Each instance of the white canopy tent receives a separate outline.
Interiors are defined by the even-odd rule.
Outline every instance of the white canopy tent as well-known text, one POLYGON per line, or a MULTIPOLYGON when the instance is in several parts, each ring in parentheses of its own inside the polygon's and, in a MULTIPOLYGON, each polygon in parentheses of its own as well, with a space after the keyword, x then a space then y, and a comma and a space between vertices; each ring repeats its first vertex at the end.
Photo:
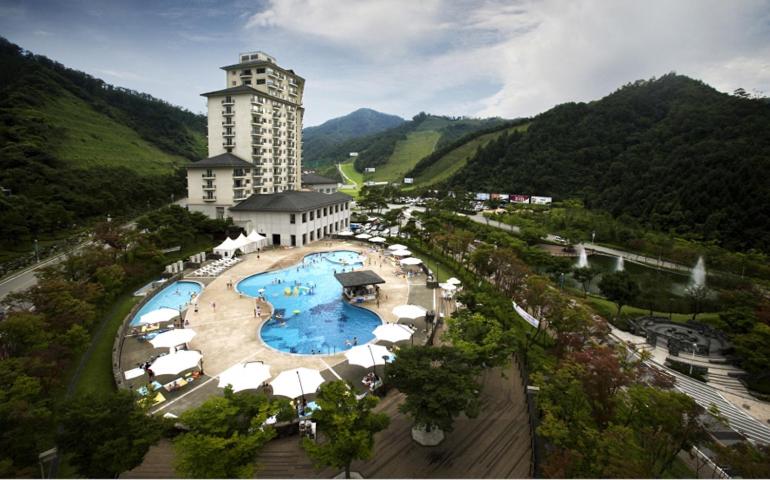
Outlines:
POLYGON ((261 362, 246 362, 239 363, 231 367, 220 374, 218 388, 224 388, 228 385, 232 386, 233 392, 238 392, 243 390, 258 389, 270 376, 270 366, 261 362))
POLYGON ((318 370, 305 368, 304 367, 288 370, 282 372, 270 382, 274 395, 284 396, 293 399, 308 394, 315 393, 318 388, 325 380, 318 370))
POLYGON ((446 283, 456 285, 461 285, 462 283, 460 280, 454 277, 450 277, 446 282, 446 283))
POLYGON ((394 355, 386 347, 379 345, 366 344, 354 347, 344 353, 349 363, 353 365, 357 365, 368 368, 378 365, 385 365, 388 359, 394 355))
POLYGON ((139 323, 142 324, 150 324, 163 322, 168 321, 180 315, 180 311, 174 309, 166 307, 162 307, 141 316, 139 323))
POLYGON ((231 238, 227 237, 221 244, 214 248, 214 253, 222 256, 223 257, 232 257, 235 251, 238 247, 235 241, 231 238))
POLYGON ((250 234, 246 238, 250 242, 246 247, 248 252, 252 252, 257 250, 259 248, 265 248, 267 245, 267 237, 263 236, 256 232, 256 230, 252 230, 250 234))
POLYGON ((185 370, 192 369, 199 365, 202 356, 200 352, 189 350, 183 350, 160 357, 150 366, 151 370, 157 375, 175 375, 185 370))
POLYGON ((172 348, 182 344, 188 343, 197 333, 191 329, 175 329, 160 334, 151 339, 150 342, 154 348, 172 348))

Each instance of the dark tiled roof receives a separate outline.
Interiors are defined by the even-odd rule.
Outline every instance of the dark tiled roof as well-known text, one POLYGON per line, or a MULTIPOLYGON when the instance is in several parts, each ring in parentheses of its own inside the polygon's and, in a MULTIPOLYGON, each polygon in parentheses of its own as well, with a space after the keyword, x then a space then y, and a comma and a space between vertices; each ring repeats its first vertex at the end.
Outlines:
POLYGON ((187 168, 206 168, 229 167, 235 167, 252 168, 254 165, 230 153, 225 153, 194 162, 187 165, 187 168))
POLYGON ((285 69, 273 63, 263 60, 250 60, 252 61, 243 62, 226 66, 220 67, 220 69, 229 70, 241 68, 256 67, 261 67, 263 66, 273 68, 280 71, 290 74, 294 76, 302 82, 306 81, 304 78, 298 75, 291 69, 285 69))
POLYGON ((221 90, 209 92, 201 94, 201 96, 217 96, 237 94, 266 94, 250 86, 246 85, 240 85, 238 86, 232 87, 221 90))
POLYGON ((314 173, 308 173, 306 174, 302 174, 301 179, 301 183, 309 185, 326 184, 337 184, 337 181, 329 178, 318 175, 314 173))
POLYGON ((336 273, 335 277, 342 285, 342 286, 347 288, 361 286, 385 283, 385 280, 371 270, 360 271, 343 273, 336 273))
POLYGON ((230 209, 231 211, 280 212, 304 212, 344 202, 350 201, 352 197, 342 193, 336 193, 328 194, 317 192, 295 191, 284 191, 284 192, 265 194, 256 194, 252 195, 230 209))

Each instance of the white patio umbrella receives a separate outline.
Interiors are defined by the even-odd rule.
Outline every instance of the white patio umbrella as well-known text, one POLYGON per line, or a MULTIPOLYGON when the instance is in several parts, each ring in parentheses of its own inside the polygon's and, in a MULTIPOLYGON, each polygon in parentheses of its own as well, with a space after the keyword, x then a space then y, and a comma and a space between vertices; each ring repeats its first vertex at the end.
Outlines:
POLYGON ((446 283, 456 285, 461 285, 462 283, 460 280, 454 277, 452 277, 446 281, 446 283))
POLYGON ((418 258, 413 257, 409 257, 400 260, 400 264, 403 265, 418 265, 422 263, 422 262, 423 261, 418 258))
POLYGON ((342 231, 337 233, 337 235, 342 236, 353 236, 354 234, 354 232, 347 230, 346 231, 342 231))
POLYGON ((273 394, 287 397, 293 399, 308 394, 314 393, 323 382, 325 381, 318 370, 303 368, 287 370, 282 372, 269 383, 273 389, 273 394))
POLYGON ((386 341, 394 343, 397 342, 410 339, 413 335, 414 331, 406 325, 398 324, 384 324, 377 327, 373 330, 373 333, 378 340, 386 341))
POLYGON ((366 368, 370 368, 379 365, 383 365, 387 362, 384 357, 389 357, 393 355, 386 347, 379 345, 366 344, 354 347, 345 352, 345 355, 351 365, 358 365, 366 368))
POLYGON ((366 233, 362 233, 355 236, 355 238, 360 239, 368 239, 372 237, 372 236, 366 233))
POLYGON ((456 285, 451 284, 447 283, 439 283, 438 286, 442 289, 446 291, 453 291, 457 289, 456 285))
POLYGON ((186 370, 196 367, 199 363, 202 357, 200 352, 189 350, 183 350, 160 357, 150 366, 151 370, 157 375, 162 375, 169 374, 174 375, 186 370))
POLYGON ((427 311, 426 309, 420 306, 416 305, 401 305, 394 308, 392 312, 397 318, 401 318, 416 319, 422 317, 424 317, 427 311))
POLYGON ((373 237, 369 239, 369 242, 376 243, 382 243, 386 242, 386 239, 378 236, 379 237, 373 237))
POLYGON ((392 250, 405 250, 409 247, 399 244, 389 245, 388 250, 394 251, 392 250))
POLYGON ((160 334, 151 339, 150 342, 154 348, 171 348, 189 342, 197 333, 191 329, 175 329, 160 334))
POLYGON ((399 250, 391 251, 391 255, 398 257, 408 257, 412 254, 411 251, 405 249, 403 250, 399 250))
POLYGON ((166 307, 162 307, 141 316, 139 323, 142 324, 149 324, 162 322, 167 321, 179 316, 180 312, 174 309, 166 307))
POLYGON ((220 374, 218 388, 224 388, 228 385, 231 385, 234 392, 238 392, 243 390, 256 389, 260 387, 266 380, 270 378, 270 366, 260 362, 246 362, 239 363, 229 368, 220 374))

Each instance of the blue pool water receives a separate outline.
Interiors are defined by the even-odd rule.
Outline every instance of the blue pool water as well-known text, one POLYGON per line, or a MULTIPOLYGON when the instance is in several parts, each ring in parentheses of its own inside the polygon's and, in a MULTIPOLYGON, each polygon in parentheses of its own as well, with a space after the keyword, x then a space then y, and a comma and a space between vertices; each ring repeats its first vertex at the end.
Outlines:
POLYGON ((266 321, 261 328, 261 339, 270 346, 284 352, 302 354, 328 354, 351 348, 346 342, 357 338, 359 345, 374 339, 372 332, 381 322, 380 318, 372 311, 351 305, 342 299, 342 287, 334 277, 334 272, 362 267, 357 251, 336 251, 307 255, 301 263, 281 270, 254 275, 241 280, 236 288, 245 295, 258 298, 260 289, 265 289, 264 295, 277 311, 284 310, 284 324, 273 320, 266 321), (275 283, 278 278, 282 283, 275 283))
POLYGON ((137 325, 143 315, 159 308, 166 307, 178 310, 181 306, 183 309, 190 300, 192 295, 197 295, 202 291, 202 287, 198 282, 178 281, 167 286, 160 291, 139 310, 131 320, 131 325, 137 325))

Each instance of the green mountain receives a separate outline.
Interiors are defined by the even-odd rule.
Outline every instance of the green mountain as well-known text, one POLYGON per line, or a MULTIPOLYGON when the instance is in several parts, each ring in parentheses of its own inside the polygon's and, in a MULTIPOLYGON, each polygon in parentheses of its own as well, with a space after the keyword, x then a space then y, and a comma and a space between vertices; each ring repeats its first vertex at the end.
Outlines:
MULTIPOLYGON (((338 157, 340 153, 338 149, 343 143, 349 140, 375 134, 402 124, 405 120, 398 116, 386 114, 367 108, 361 108, 347 115, 329 120, 318 126, 303 128, 303 164, 310 166, 333 163, 330 159, 338 157)), ((347 155, 349 151, 341 153, 347 155)))
POLYGON ((34 55, 0 37, 0 185, 6 195, 0 196, 0 239, 4 247, 37 237, 46 237, 95 217, 118 216, 167 201, 172 193, 184 193, 183 167, 188 161, 206 156, 205 117, 176 107, 148 95, 113 86, 79 71, 70 69, 45 57, 34 55))
POLYGON ((723 94, 703 83, 683 76, 668 74, 661 78, 629 84, 603 99, 589 103, 570 103, 558 106, 532 119, 526 131, 506 132, 483 147, 446 184, 476 191, 548 195, 557 199, 581 198, 588 207, 604 209, 617 216, 626 215, 636 218, 648 227, 717 242, 728 248, 770 250, 770 105, 764 101, 723 94))
POLYGON ((443 117, 420 113, 411 120, 378 134, 353 139, 343 143, 338 150, 338 156, 331 158, 335 162, 347 161, 349 152, 358 152, 353 165, 358 172, 365 172, 367 168, 375 168, 375 173, 365 173, 363 178, 367 181, 381 181, 400 182, 417 164, 421 159, 471 133, 504 125, 506 121, 500 118, 480 119, 443 117))

